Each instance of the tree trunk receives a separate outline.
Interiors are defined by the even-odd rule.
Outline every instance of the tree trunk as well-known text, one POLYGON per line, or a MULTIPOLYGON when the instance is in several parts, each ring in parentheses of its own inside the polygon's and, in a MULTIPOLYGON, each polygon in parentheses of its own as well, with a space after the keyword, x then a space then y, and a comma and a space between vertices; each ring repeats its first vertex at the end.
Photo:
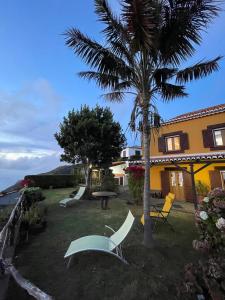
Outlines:
POLYGON ((85 179, 86 191, 87 195, 90 195, 91 185, 91 179, 92 169, 90 165, 89 164, 86 168, 85 173, 85 179))
POLYGON ((151 207, 150 198, 150 131, 149 116, 148 107, 146 108, 147 107, 143 108, 143 142, 144 154, 145 168, 144 189, 143 200, 144 222, 144 246, 148 247, 149 248, 153 247, 152 226, 152 224, 150 216, 150 205, 151 207))

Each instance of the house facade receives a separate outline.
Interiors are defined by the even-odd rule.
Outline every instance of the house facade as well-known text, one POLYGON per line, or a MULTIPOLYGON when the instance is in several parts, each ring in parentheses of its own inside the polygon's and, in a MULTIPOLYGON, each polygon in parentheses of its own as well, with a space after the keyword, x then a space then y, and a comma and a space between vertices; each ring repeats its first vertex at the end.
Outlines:
MULTIPOLYGON (((127 147, 122 150, 120 156, 122 161, 114 162, 110 168, 111 169, 115 179, 117 181, 118 185, 125 186, 129 185, 128 184, 128 177, 124 170, 125 169, 131 164, 133 164, 135 160, 141 159, 142 155, 142 148, 139 146, 134 146, 130 147, 127 147)), ((135 163, 140 163, 139 161, 135 163)))
POLYGON ((217 187, 221 187, 225 188, 225 104, 223 104, 178 116, 163 124, 157 133, 152 132, 151 143, 151 190, 160 191, 164 197, 170 191, 176 194, 176 200, 183 200, 192 201, 196 195, 193 186, 199 181, 210 189, 217 187))
POLYGON ((127 147, 122 150, 121 153, 120 157, 123 158, 127 158, 127 160, 131 159, 133 157, 141 157, 142 155, 142 148, 139 146, 134 146, 130 147, 127 147))

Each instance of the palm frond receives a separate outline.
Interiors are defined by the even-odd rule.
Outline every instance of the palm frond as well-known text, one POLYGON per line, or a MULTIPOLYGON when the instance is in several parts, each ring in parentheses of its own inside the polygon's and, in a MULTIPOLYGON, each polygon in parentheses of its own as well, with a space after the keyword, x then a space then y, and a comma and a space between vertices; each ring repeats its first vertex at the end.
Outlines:
POLYGON ((130 40, 128 33, 125 28, 123 24, 119 18, 114 15, 108 3, 108 1, 104 0, 95 0, 95 11, 98 16, 99 16, 99 20, 106 24, 106 28, 102 31, 105 35, 107 41, 111 46, 111 51, 117 56, 121 58, 125 58, 130 63, 132 63, 133 59, 132 54, 131 56, 127 48, 127 44, 129 44, 130 40))
POLYGON ((131 81, 121 81, 115 86, 114 90, 117 90, 126 91, 124 90, 128 91, 133 85, 131 81))
POLYGON ((165 62, 179 64, 181 60, 183 60, 195 52, 194 44, 200 44, 201 40, 201 31, 205 29, 208 24, 218 13, 220 9, 219 6, 220 1, 216 0, 197 0, 199 1, 191 0, 192 1, 186 0, 181 1, 179 0, 172 0, 168 1, 163 1, 163 6, 162 11, 163 17, 163 21, 161 29, 160 46, 162 57, 165 62))
POLYGON ((132 65, 134 61, 134 57, 131 52, 132 51, 129 51, 127 47, 118 41, 112 41, 111 39, 110 44, 111 50, 115 55, 121 59, 125 59, 128 63, 130 65, 132 65))
POLYGON ((83 72, 79 72, 78 75, 82 78, 89 80, 94 80, 99 87, 104 89, 109 88, 115 89, 119 82, 119 78, 110 74, 106 74, 99 72, 89 71, 85 71, 83 72))
POLYGON ((163 82, 165 82, 170 79, 176 74, 177 70, 176 68, 162 68, 160 69, 156 69, 153 75, 154 79, 155 79, 156 85, 160 85, 163 82))
POLYGON ((65 32, 66 38, 66 45, 67 45, 74 50, 74 53, 81 57, 87 64, 96 69, 100 72, 107 74, 111 74, 116 76, 120 75, 121 77, 128 78, 131 76, 132 72, 131 68, 126 64, 124 60, 121 59, 115 55, 108 49, 102 46, 98 43, 87 36, 83 34, 78 30, 73 27, 65 32))
POLYGON ((131 114, 130 119, 129 126, 133 132, 136 131, 136 121, 141 112, 139 108, 140 108, 139 103, 139 97, 138 94, 134 100, 134 103, 131 114))
POLYGON ((155 35, 156 37, 159 27, 159 17, 158 10, 160 5, 159 1, 149 0, 124 0, 122 3, 122 16, 123 20, 126 25, 127 30, 132 40, 132 42, 137 49, 144 48, 150 49, 156 47, 156 40, 155 35))
POLYGON ((112 91, 114 92, 110 92, 102 95, 103 98, 108 101, 113 102, 122 102, 124 99, 125 93, 122 91, 112 91))
POLYGON ((209 61, 203 62, 198 63, 192 66, 179 71, 176 76, 176 82, 181 83, 185 83, 194 80, 204 77, 205 77, 210 74, 214 71, 217 71, 219 67, 218 65, 218 61, 222 58, 219 56, 213 60, 209 61))
POLYGON ((179 97, 185 97, 189 95, 185 92, 185 88, 184 86, 176 85, 168 83, 162 83, 160 87, 159 91, 163 99, 163 100, 167 102, 167 101, 172 100, 179 97))
POLYGON ((118 90, 122 91, 129 90, 132 85, 132 82, 130 81, 121 81, 119 77, 108 74, 100 73, 101 72, 87 71, 82 71, 84 72, 79 72, 78 75, 82 78, 86 79, 90 81, 92 80, 101 88, 105 89, 109 88, 115 91, 118 90))
POLYGON ((99 18, 99 20, 106 24, 107 27, 103 30, 108 42, 115 41, 113 42, 118 42, 124 44, 124 42, 128 40, 128 35, 122 23, 118 17, 116 17, 115 13, 114 15, 108 3, 108 1, 104 0, 95 0, 95 11, 99 18))

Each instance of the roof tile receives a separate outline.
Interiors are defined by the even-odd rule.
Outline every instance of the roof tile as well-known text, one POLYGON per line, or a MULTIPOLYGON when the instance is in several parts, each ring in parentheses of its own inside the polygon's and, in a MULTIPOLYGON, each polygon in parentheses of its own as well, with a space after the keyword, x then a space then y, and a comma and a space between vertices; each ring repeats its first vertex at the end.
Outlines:
POLYGON ((219 105, 218 105, 210 107, 203 109, 198 110, 180 115, 177 116, 167 121, 166 124, 175 123, 182 121, 188 120, 191 119, 199 118, 204 116, 218 113, 223 112, 225 111, 225 104, 221 104, 219 105))

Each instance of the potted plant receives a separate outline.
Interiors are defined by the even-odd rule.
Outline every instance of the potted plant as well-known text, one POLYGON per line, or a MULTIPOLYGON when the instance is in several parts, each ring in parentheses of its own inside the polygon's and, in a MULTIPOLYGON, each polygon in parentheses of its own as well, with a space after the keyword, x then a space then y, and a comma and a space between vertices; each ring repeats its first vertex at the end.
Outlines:
POLYGON ((201 203, 203 201, 204 197, 206 197, 208 195, 209 191, 209 186, 203 182, 199 180, 196 183, 196 188, 198 203, 201 203))

